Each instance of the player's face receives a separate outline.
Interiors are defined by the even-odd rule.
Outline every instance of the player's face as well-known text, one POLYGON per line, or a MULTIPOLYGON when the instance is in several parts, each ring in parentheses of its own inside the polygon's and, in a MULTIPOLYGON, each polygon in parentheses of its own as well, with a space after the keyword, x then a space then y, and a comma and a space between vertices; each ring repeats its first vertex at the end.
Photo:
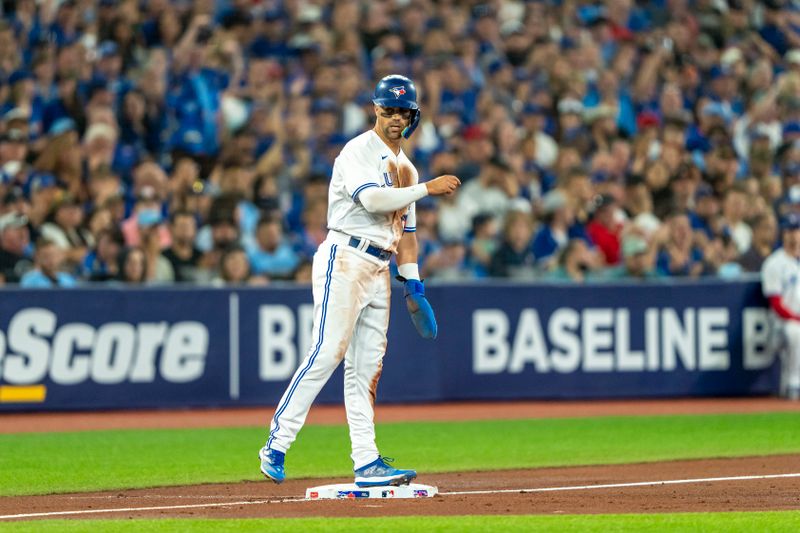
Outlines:
POLYGON ((413 111, 409 109, 394 107, 386 107, 376 106, 376 111, 378 127, 386 138, 392 140, 399 140, 404 128, 409 125, 413 111))

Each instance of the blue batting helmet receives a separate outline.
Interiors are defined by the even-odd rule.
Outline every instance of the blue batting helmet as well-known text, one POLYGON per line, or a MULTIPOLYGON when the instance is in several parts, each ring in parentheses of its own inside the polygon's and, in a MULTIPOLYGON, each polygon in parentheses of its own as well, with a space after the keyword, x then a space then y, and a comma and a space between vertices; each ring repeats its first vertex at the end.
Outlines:
POLYGON ((416 88, 412 80, 404 76, 398 75, 390 75, 381 79, 378 83, 373 94, 372 102, 376 105, 383 107, 397 107, 414 110, 409 125, 401 132, 404 138, 409 138, 416 128, 420 119, 420 111, 417 102, 417 93, 416 88))

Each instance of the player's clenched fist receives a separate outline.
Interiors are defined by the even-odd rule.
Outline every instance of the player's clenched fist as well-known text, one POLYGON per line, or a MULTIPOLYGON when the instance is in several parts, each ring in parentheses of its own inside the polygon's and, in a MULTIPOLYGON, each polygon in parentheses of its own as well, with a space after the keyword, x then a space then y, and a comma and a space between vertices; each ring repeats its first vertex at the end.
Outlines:
POLYGON ((441 195, 445 195, 453 193, 461 184, 460 180, 455 175, 443 175, 427 182, 426 183, 428 194, 432 196, 441 195))

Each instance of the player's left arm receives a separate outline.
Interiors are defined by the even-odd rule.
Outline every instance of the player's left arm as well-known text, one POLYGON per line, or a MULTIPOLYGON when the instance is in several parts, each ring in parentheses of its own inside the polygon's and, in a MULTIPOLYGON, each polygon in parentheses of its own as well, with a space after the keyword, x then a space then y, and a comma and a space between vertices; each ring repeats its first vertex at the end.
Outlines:
POLYGON ((413 323, 419 334, 426 339, 432 339, 437 336, 438 328, 433 310, 425 296, 425 291, 423 283, 419 276, 419 270, 417 262, 418 252, 418 243, 415 231, 405 231, 397 246, 398 279, 404 283, 404 292, 406 304, 413 323))

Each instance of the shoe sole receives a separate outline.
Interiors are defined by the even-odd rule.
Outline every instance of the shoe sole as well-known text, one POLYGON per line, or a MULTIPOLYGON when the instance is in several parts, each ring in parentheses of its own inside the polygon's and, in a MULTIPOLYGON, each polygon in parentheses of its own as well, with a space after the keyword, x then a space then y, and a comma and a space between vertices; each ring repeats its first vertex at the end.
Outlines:
POLYGON ((263 470, 261 470, 262 474, 269 480, 273 481, 276 484, 281 484, 283 481, 283 479, 280 479, 273 477, 263 470))
MULTIPOLYGON (((277 484, 281 484, 284 480, 286 478, 278 478, 274 477, 267 472, 262 468, 260 468, 261 473, 268 479, 272 481, 277 484)), ((259 452, 259 457, 260 461, 261 461, 265 460, 261 457, 261 452, 259 452)))
POLYGON ((364 488, 382 486, 394 486, 407 485, 418 476, 415 472, 414 474, 404 474, 393 478, 377 481, 360 481, 356 480, 355 483, 359 488, 364 488))

